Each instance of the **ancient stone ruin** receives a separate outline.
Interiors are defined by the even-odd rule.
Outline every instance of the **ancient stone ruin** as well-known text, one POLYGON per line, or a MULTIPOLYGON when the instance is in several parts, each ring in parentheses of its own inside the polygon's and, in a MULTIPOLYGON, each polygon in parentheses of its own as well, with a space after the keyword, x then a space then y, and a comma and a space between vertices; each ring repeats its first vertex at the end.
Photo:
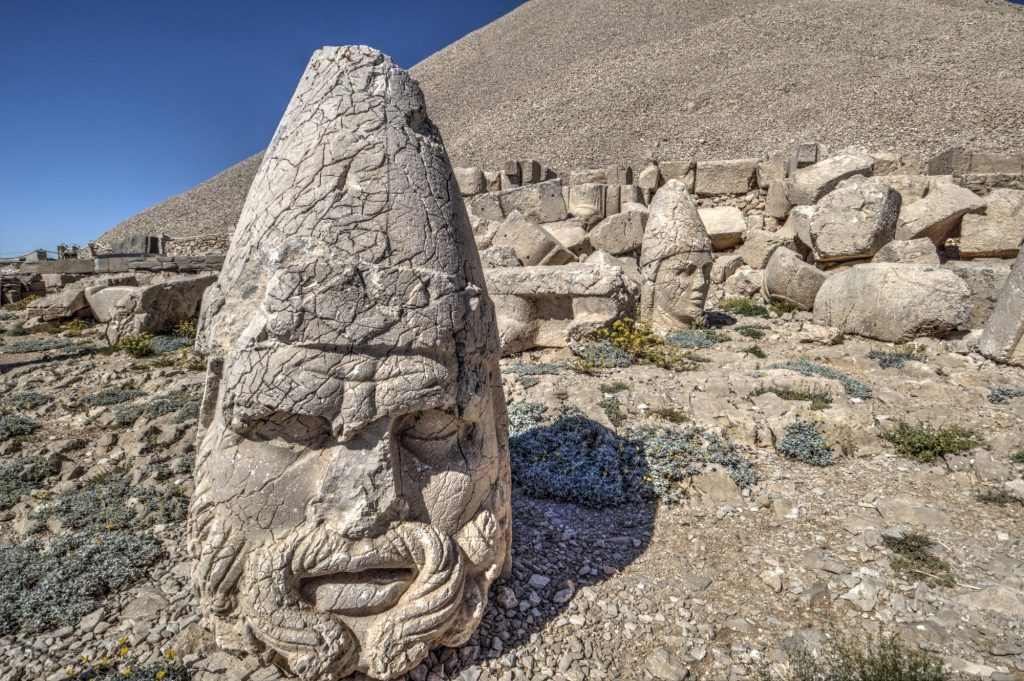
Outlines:
POLYGON ((427 117, 418 85, 386 56, 366 47, 331 47, 314 53, 258 172, 218 281, 205 297, 199 343, 210 356, 190 523, 194 584, 221 646, 256 653, 305 680, 335 679, 357 670, 378 679, 391 679, 415 667, 432 647, 465 643, 483 616, 489 586, 507 565, 510 539, 507 421, 499 371, 496 326, 465 211, 440 136, 427 117))

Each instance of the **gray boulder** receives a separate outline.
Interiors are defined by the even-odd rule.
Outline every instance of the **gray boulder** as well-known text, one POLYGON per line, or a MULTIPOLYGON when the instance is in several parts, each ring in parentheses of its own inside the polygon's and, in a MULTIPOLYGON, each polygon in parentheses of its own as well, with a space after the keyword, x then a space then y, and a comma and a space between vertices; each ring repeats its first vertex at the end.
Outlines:
POLYGON ((872 259, 872 262, 914 263, 938 266, 940 261, 935 244, 929 239, 915 239, 907 241, 891 241, 880 249, 872 259))
POLYGON ((1010 274, 999 295, 998 300, 990 317, 984 328, 979 344, 979 352, 990 359, 998 362, 1024 366, 1024 289, 1024 249, 1018 255, 1014 263, 1010 274))
POLYGON ((697 162, 694 189, 696 196, 707 196, 733 194, 744 194, 754 188, 756 168, 761 159, 757 158, 740 159, 697 162))
POLYGON ((985 214, 967 214, 962 217, 959 251, 962 258, 1015 258, 1019 251, 1024 240, 1024 190, 1001 189, 993 189, 985 198, 986 204, 985 214))
POLYGON ((795 170, 787 181, 787 198, 792 205, 813 205, 845 179, 857 175, 871 175, 874 160, 869 156, 858 154, 841 154, 795 170))
POLYGON ((735 247, 741 243, 747 227, 743 214, 739 209, 733 206, 725 206, 721 207, 699 208, 698 211, 712 244, 713 251, 724 251, 735 247))
POLYGON ((971 291, 971 311, 970 328, 975 329, 982 329, 991 315, 1011 270, 1011 262, 1002 260, 977 260, 975 261, 949 261, 943 267, 953 272, 963 279, 971 291))
POLYGON ((893 239, 901 202, 900 195, 881 179, 855 176, 841 182, 815 206, 808 229, 809 245, 817 262, 838 262, 869 258, 876 254, 884 245, 893 239))
POLYGON ((905 204, 900 213, 896 229, 896 238, 903 240, 922 238, 929 238, 938 246, 942 246, 959 224, 963 216, 968 213, 981 211, 985 206, 984 200, 969 190, 961 187, 948 178, 938 177, 930 181, 928 193, 922 198, 905 204))
POLYGON ((506 246, 513 249, 519 261, 525 266, 540 265, 559 265, 574 261, 576 257, 569 251, 549 232, 543 227, 535 223, 522 213, 517 210, 511 213, 496 231, 492 240, 492 246, 506 246))
POLYGON ((826 274, 815 267, 804 262, 798 255, 788 248, 780 248, 774 251, 764 272, 762 283, 762 293, 765 298, 772 301, 779 300, 791 303, 801 310, 813 310, 814 302, 820 288, 826 279, 826 274))
POLYGON ((830 276, 820 288, 814 306, 814 324, 837 327, 842 331, 889 342, 905 342, 919 336, 943 337, 953 331, 969 327, 971 290, 954 272, 925 265, 889 263, 873 263, 856 266, 830 276))
POLYGON ((211 274, 182 276, 146 286, 134 287, 124 295, 119 295, 116 302, 109 311, 110 317, 106 333, 107 340, 111 343, 117 343, 121 338, 142 333, 158 333, 168 331, 177 323, 194 317, 199 308, 206 289, 217 280, 217 276, 211 274))
POLYGON ((538 223, 555 222, 566 219, 567 215, 565 202, 562 196, 562 180, 555 179, 525 186, 507 189, 497 192, 486 193, 475 197, 467 202, 467 208, 471 214, 477 217, 490 220, 502 220, 514 211, 519 211, 538 223))
POLYGON ((72 289, 65 291, 47 295, 29 304, 27 311, 29 316, 38 318, 42 321, 53 321, 80 315, 83 311, 87 312, 89 308, 84 289, 72 289))
POLYGON ((648 216, 647 211, 629 210, 606 218, 596 225, 589 233, 590 243, 594 249, 605 251, 613 255, 621 255, 638 251, 642 243, 648 216))

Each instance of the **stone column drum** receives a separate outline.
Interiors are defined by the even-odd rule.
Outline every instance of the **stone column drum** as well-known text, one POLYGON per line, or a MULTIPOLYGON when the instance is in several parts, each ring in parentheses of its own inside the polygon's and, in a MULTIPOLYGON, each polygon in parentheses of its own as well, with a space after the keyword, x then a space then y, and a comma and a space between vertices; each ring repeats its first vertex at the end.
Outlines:
POLYGON ((209 356, 196 466, 196 487, 188 523, 195 586, 203 614, 223 648, 250 652, 305 680, 335 679, 357 671, 376 679, 391 679, 415 667, 433 646, 464 644, 481 620, 491 582, 508 567, 511 532, 507 418, 501 384, 496 323, 462 198, 439 133, 427 117, 417 82, 384 55, 368 47, 326 47, 313 54, 253 182, 218 281, 204 297, 198 344, 209 356))

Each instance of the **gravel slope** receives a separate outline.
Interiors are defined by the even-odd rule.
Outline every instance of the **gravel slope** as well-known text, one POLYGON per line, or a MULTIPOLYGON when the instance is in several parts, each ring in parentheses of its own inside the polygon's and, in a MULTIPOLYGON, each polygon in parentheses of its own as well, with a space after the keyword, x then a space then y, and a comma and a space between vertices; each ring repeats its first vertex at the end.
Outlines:
MULTIPOLYGON (((494 167, 510 158, 535 158, 559 170, 645 159, 723 158, 754 155, 785 148, 797 139, 926 155, 958 143, 981 151, 1024 152, 1024 7, 997 0, 533 0, 425 60, 412 69, 426 94, 430 115, 441 129, 454 164, 494 167)), ((114 233, 200 234, 228 227, 239 210, 256 164, 252 158, 188 192, 119 224, 114 233)))

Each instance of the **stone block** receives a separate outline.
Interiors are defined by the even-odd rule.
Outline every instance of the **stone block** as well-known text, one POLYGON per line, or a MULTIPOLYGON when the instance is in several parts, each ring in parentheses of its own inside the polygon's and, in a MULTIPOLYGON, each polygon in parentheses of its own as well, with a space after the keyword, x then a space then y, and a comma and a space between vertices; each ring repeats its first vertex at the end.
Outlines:
POLYGON ((985 197, 986 208, 984 214, 967 214, 962 217, 960 233, 959 251, 961 258, 1015 258, 1020 250, 1024 237, 1024 191, 1008 189, 995 189, 985 197))
POLYGON ((742 242, 744 232, 748 229, 742 212, 734 206, 721 206, 723 207, 699 208, 698 212, 712 243, 713 251, 723 251, 736 247, 742 242))
POLYGON ((487 190, 487 182, 483 172, 480 168, 474 167, 467 168, 453 168, 453 172, 459 189, 462 196, 471 196, 483 193, 487 190))
POLYGON ((760 160, 756 158, 718 161, 701 161, 697 163, 695 183, 695 192, 697 196, 709 196, 733 194, 745 194, 754 187, 756 167, 760 160))
POLYGON ((842 180, 857 175, 872 175, 873 160, 870 156, 861 155, 841 154, 799 169, 791 173, 787 183, 787 198, 792 205, 813 205, 838 185, 842 180))
POLYGON ((979 352, 993 361, 1020 366, 1024 366, 1024 292, 1024 248, 1015 260, 1010 273, 998 296, 996 304, 984 328, 979 344, 979 352))
POLYGON ((959 225, 963 216, 968 213, 980 213, 985 207, 985 202, 981 197, 945 178, 933 178, 930 183, 928 192, 924 198, 905 204, 900 212, 896 229, 896 238, 903 240, 922 238, 929 238, 938 246, 942 246, 959 225))

